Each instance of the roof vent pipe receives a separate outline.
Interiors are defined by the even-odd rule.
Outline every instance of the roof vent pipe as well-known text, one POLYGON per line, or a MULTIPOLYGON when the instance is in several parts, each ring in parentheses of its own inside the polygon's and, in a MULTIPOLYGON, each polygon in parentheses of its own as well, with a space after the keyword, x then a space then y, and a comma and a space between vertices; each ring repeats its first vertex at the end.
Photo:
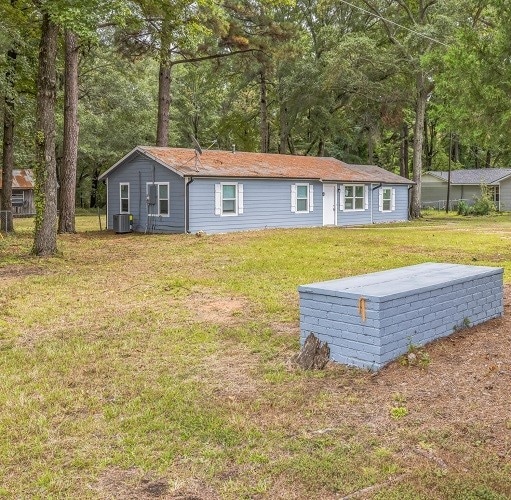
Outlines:
POLYGON ((236 145, 234 144, 232 144, 232 153, 235 154, 236 152, 236 145))

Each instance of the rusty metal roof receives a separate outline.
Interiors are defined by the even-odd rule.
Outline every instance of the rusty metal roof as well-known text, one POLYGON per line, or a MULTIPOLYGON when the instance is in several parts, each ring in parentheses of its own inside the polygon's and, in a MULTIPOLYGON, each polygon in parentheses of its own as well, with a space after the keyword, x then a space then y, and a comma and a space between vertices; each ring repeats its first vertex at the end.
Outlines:
POLYGON ((208 150, 196 158, 194 149, 139 146, 100 176, 101 179, 135 153, 142 154, 151 158, 182 176, 201 177, 260 178, 275 178, 300 179, 342 182, 366 182, 396 184, 413 184, 413 182, 376 166, 370 165, 356 165, 348 164, 334 158, 275 154, 208 150))
MULTIPOLYGON (((13 172, 13 180, 12 189, 34 189, 34 185, 35 183, 34 178, 33 171, 29 169, 14 169, 13 172)), ((2 180, 0 174, 0 190, 2 187, 2 180)))

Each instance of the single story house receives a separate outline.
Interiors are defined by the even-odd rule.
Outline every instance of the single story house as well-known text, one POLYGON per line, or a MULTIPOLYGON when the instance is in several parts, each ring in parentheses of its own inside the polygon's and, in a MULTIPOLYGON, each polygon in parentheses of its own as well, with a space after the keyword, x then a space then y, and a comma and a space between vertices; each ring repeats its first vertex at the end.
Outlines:
POLYGON ((107 228, 114 229, 114 215, 131 214, 133 231, 178 233, 203 231, 213 233, 262 228, 285 228, 329 225, 342 226, 408 220, 410 181, 376 166, 366 165, 350 165, 333 158, 206 150, 201 154, 191 149, 138 146, 100 176, 107 186, 107 228))
MULTIPOLYGON (((34 187, 35 183, 33 171, 29 169, 13 169, 12 196, 12 206, 13 216, 26 216, 35 214, 34 193, 34 187)), ((0 172, 0 199, 2 195, 2 186, 1 169, 0 172)))
MULTIPOLYGON (((483 168, 481 169, 464 169, 451 171, 450 208, 454 207, 458 201, 463 200, 470 204, 474 202, 475 198, 480 197, 482 193, 482 186, 486 186, 498 210, 511 210, 511 169, 495 168, 483 168)), ((448 172, 442 171, 428 171, 422 175, 421 190, 422 206, 444 209, 447 201, 448 172)))

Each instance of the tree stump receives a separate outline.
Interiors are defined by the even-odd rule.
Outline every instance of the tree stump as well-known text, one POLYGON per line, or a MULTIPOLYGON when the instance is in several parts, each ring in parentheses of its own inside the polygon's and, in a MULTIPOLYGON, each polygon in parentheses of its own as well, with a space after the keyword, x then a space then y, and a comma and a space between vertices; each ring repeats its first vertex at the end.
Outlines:
POLYGON ((330 353, 330 349, 325 341, 323 344, 319 339, 315 337, 313 333, 310 333, 306 340, 300 353, 295 357, 294 361, 304 370, 312 370, 314 369, 319 370, 324 368, 329 361, 330 353))

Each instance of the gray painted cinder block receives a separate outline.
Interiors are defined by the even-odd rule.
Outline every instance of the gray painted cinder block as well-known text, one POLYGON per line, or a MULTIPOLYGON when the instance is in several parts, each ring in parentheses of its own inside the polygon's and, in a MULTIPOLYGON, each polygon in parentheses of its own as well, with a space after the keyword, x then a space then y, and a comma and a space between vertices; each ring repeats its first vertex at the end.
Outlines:
POLYGON ((426 263, 387 271, 300 286, 300 340, 302 344, 311 332, 330 346, 331 359, 337 362, 373 370, 377 370, 408 350, 411 345, 423 345, 437 338, 446 336, 466 324, 475 325, 503 315, 503 269, 499 268, 450 264, 426 263), (365 299, 365 318, 363 318, 359 306, 359 299, 365 299))

